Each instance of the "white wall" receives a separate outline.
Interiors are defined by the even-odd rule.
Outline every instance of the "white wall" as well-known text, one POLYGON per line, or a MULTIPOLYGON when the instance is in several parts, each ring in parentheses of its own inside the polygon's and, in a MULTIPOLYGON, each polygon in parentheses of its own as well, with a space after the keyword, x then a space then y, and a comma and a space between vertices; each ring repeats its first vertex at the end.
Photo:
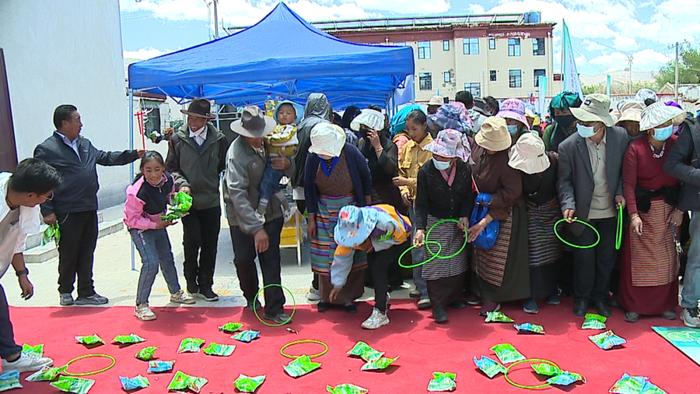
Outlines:
MULTIPOLYGON (((51 135, 53 130, 52 115, 56 106, 67 103, 77 106, 84 124, 82 135, 91 140, 99 150, 128 150, 128 104, 125 93, 119 6, 118 1, 96 0, 1 0, 0 5, 0 46, 4 50, 19 160, 30 157, 35 146, 51 135)), ((117 167, 98 167, 101 187, 99 193, 100 207, 104 208, 124 201, 124 187, 129 183, 129 166, 117 167)))

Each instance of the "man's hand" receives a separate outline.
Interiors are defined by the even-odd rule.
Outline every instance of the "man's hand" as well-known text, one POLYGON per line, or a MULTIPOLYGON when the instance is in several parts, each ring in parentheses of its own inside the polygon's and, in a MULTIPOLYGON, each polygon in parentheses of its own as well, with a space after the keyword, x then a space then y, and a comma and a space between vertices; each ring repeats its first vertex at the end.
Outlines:
POLYGON ((28 275, 21 275, 18 279, 21 290, 22 291, 21 296, 24 300, 28 300, 33 296, 34 292, 33 284, 30 281, 27 276, 28 275))
POLYGON ((416 230, 413 241, 413 245, 417 247, 421 247, 424 243, 425 235, 425 230, 419 229, 420 230, 416 230))
POLYGON ((408 194, 403 194, 401 195, 403 203, 409 208, 413 206, 413 203, 409 197, 408 194))
POLYGON ((465 217, 461 217, 459 220, 458 227, 462 230, 468 229, 469 225, 469 218, 465 217))
POLYGON ((256 232, 254 236, 255 247, 257 253, 263 253, 268 250, 269 246, 269 239, 268 235, 264 229, 261 229, 256 232))
POLYGON ((191 195, 191 190, 189 186, 183 186, 179 188, 179 191, 185 193, 189 195, 191 195))
POLYGON ((330 292, 329 297, 329 299, 331 303, 335 303, 339 295, 343 288, 344 287, 333 287, 330 292))
POLYGON ((316 238, 316 226, 315 217, 313 216, 309 216, 309 218, 307 222, 307 231, 309 239, 311 240, 316 238))
POLYGON ((168 127, 163 130, 163 136, 169 136, 173 134, 174 130, 172 127, 168 127))
POLYGON ((283 171, 287 170, 290 167, 291 163, 289 159, 285 157, 275 157, 271 158, 271 166, 274 170, 283 171))
POLYGON ((139 158, 143 158, 143 155, 144 157, 146 151, 142 149, 138 149, 137 152, 139 158))
POLYGON ((381 143, 378 132, 377 132, 373 130, 369 130, 366 135, 368 140, 376 152, 377 151, 383 149, 381 145, 381 143))
POLYGON ((643 224, 641 219, 639 215, 637 214, 633 214, 635 215, 632 215, 630 226, 633 232, 637 234, 638 236, 642 236, 643 232, 643 224))
POLYGON ((620 207, 624 208, 626 204, 625 198, 621 195, 616 195, 615 198, 616 208, 620 208, 620 207))
POLYGON ((670 214, 668 219, 668 223, 673 226, 676 227, 680 226, 682 224, 683 218, 684 213, 683 212, 676 209, 670 214))
POLYGON ((571 209, 565 209, 563 213, 563 218, 569 223, 573 222, 575 213, 575 210, 571 209))
POLYGON ((49 214, 44 216, 43 219, 45 224, 50 225, 55 225, 57 222, 57 218, 55 213, 51 213, 49 214))
POLYGON ((163 229, 169 226, 176 224, 178 222, 172 221, 164 221, 161 219, 160 218, 158 222, 156 225, 156 229, 163 229))
POLYGON ((392 179, 393 185, 399 187, 404 186, 408 186, 410 182, 408 178, 397 176, 392 179))

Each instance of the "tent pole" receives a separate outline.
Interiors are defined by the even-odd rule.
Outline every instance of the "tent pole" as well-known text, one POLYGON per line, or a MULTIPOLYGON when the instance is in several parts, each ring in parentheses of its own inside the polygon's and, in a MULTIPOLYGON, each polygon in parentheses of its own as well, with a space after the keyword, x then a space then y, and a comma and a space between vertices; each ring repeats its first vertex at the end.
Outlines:
MULTIPOLYGON (((129 98, 129 149, 132 150, 134 149, 134 107, 134 103, 133 90, 128 88, 129 98)), ((130 252, 131 270, 134 271, 136 270, 135 263, 135 255, 134 244, 130 241, 130 252)), ((134 177, 134 164, 133 161, 130 165, 130 182, 134 177)))
POLYGON ((215 115, 216 123, 216 127, 220 132, 220 122, 219 113, 221 109, 221 106, 218 104, 216 104, 216 110, 215 115))

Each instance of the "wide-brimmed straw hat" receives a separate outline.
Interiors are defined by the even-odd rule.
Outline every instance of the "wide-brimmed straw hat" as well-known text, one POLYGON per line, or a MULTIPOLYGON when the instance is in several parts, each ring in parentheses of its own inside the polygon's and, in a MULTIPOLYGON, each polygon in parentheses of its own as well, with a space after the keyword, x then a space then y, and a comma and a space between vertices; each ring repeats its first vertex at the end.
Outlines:
POLYGON ((603 94, 591 94, 586 96, 582 104, 579 108, 569 108, 573 116, 580 121, 585 122, 591 122, 598 121, 603 123, 608 127, 614 126, 615 122, 610 113, 610 98, 603 94))
POLYGON ((525 103, 521 100, 512 98, 503 101, 500 106, 500 109, 496 116, 502 118, 515 120, 520 122, 524 127, 529 128, 529 126, 526 117, 526 107, 525 103))
POLYGON ((322 122, 313 127, 310 133, 310 137, 311 145, 309 149, 309 153, 314 153, 318 155, 322 155, 334 157, 340 156, 346 140, 346 135, 344 130, 339 126, 326 122, 322 122))
POLYGON ((241 119, 235 121, 231 123, 230 127, 232 131, 242 136, 254 138, 258 138, 263 137, 270 133, 274 128, 276 124, 273 118, 265 116, 263 111, 258 106, 247 106, 242 110, 241 119))
POLYGON ((434 140, 424 147, 423 149, 437 155, 448 158, 458 158, 466 162, 468 161, 471 151, 466 135, 454 129, 446 129, 439 132, 434 140))
POLYGON ((361 208, 351 205, 340 208, 338 221, 334 231, 333 239, 338 245, 353 248, 361 244, 370 236, 376 225, 378 220, 378 211, 369 207, 361 208))
POLYGON ((430 106, 439 106, 444 104, 444 100, 443 97, 439 96, 432 96, 428 102, 427 105, 430 106))
POLYGON ((524 133, 510 150, 509 166, 517 170, 519 170, 527 174, 534 174, 543 172, 550 166, 550 162, 545 152, 545 145, 542 139, 533 133, 524 133))
POLYGON ((211 105, 209 101, 205 99, 193 99, 186 110, 181 109, 180 112, 189 116, 211 119, 213 118, 213 116, 210 111, 211 111, 211 105))
POLYGON ((371 109, 363 109, 360 114, 353 119, 350 124, 350 128, 354 131, 359 132, 360 130, 360 126, 363 125, 375 131, 381 131, 384 127, 384 116, 381 112, 371 109))
POLYGON ((669 106, 662 102, 656 102, 644 108, 641 114, 640 126, 640 130, 649 130, 672 120, 680 115, 684 114, 683 110, 673 106, 669 106))
POLYGON ((641 114, 645 107, 643 103, 631 100, 624 103, 620 108, 620 115, 617 119, 616 124, 625 121, 640 122, 641 118, 641 114))
POLYGON ((512 140, 507 128, 506 120, 497 116, 487 117, 482 125, 480 131, 475 136, 475 140, 477 144, 485 149, 496 152, 505 150, 511 147, 512 140))

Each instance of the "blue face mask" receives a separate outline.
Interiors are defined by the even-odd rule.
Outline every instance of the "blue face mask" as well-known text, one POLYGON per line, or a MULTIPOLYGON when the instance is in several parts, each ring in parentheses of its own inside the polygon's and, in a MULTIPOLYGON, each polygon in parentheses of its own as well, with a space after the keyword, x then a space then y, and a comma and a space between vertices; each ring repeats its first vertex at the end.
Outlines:
POLYGON ((440 161, 433 158, 432 160, 434 165, 436 168, 436 169, 444 171, 450 168, 451 162, 449 161, 440 161))
POLYGON ((581 124, 577 124, 577 132, 581 137, 585 138, 589 138, 595 135, 595 128, 592 126, 585 126, 581 124))
POLYGON ((666 141, 669 137, 670 138, 673 133, 673 127, 674 126, 670 125, 669 126, 661 128, 656 128, 652 137, 656 140, 660 142, 666 141))
POLYGON ((518 129, 517 125, 507 125, 508 132, 513 136, 517 134, 518 130, 518 129))

